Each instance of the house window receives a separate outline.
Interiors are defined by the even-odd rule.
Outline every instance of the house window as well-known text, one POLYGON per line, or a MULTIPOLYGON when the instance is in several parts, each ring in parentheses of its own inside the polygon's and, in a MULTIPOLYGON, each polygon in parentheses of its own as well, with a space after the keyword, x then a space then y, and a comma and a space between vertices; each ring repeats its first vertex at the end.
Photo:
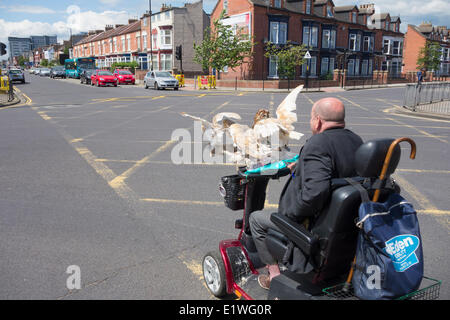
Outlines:
POLYGON ((389 31, 390 25, 389 21, 386 21, 385 24, 386 27, 385 30, 389 31))
POLYGON ((370 50, 370 37, 368 36, 364 36, 363 49, 364 52, 369 52, 370 50))
POLYGON ((172 70, 172 54, 161 54, 161 62, 160 60, 161 66, 161 70, 170 71, 172 70))
POLYGON ((306 3, 306 14, 311 14, 311 0, 307 0, 306 3))
POLYGON ((228 0, 224 0, 223 3, 223 9, 225 12, 225 14, 228 14, 228 0))
POLYGON ((329 67, 329 72, 332 73, 334 72, 335 66, 335 58, 330 58, 329 67))
POLYGON ((142 33, 143 49, 146 49, 147 47, 147 33, 145 32, 142 33))
POLYGON ((269 61, 269 77, 274 78, 278 77, 277 71, 278 65, 278 57, 276 56, 270 56, 269 61))
POLYGON ((353 23, 357 23, 357 13, 356 12, 352 12, 352 21, 353 23))
POLYGON ((306 61, 302 66, 302 75, 305 76, 306 76, 307 70, 307 65, 309 68, 309 76, 316 76, 317 74, 316 68, 317 64, 317 58, 316 56, 312 56, 311 59, 307 59, 307 63, 306 61))
POLYGON ((371 60, 373 59, 369 60, 368 70, 368 74, 371 75, 372 75, 373 71, 373 60, 371 60))
POLYGON ((391 41, 387 39, 386 38, 383 42, 383 53, 386 54, 390 54, 391 52, 391 47, 390 45, 391 41))
POLYGON ((140 35, 136 35, 136 38, 137 48, 139 52, 141 49, 140 35))
POLYGON ((309 46, 313 47, 317 47, 318 41, 318 27, 314 27, 304 26, 303 29, 303 44, 309 46))
POLYGON ((347 65, 348 71, 348 76, 354 76, 355 60, 353 59, 349 59, 348 62, 348 67, 347 65))
POLYGON ((401 42, 399 41, 393 41, 393 55, 400 55, 401 53, 401 42))
POLYGON ((121 51, 126 51, 125 44, 125 38, 123 35, 121 38, 122 46, 121 50, 122 49, 121 51))
POLYGON ((128 51, 131 51, 131 36, 129 35, 127 35, 127 45, 128 51))
POLYGON ((322 57, 321 68, 321 75, 325 75, 328 74, 329 70, 329 59, 328 57, 324 57, 323 59, 322 57))
POLYGON ((274 7, 279 8, 281 8, 281 0, 274 0, 274 7))
POLYGON ((330 49, 334 49, 335 47, 336 34, 336 30, 329 30, 325 29, 323 30, 322 43, 322 48, 330 49))
POLYGON ((171 45, 171 30, 161 30, 161 45, 171 45))
POLYGON ((270 22, 270 42, 277 44, 285 44, 287 39, 287 23, 283 22, 272 22, 274 21, 270 22))
POLYGON ((359 74, 360 61, 359 59, 355 59, 355 76, 358 76, 359 74))
POLYGON ((327 17, 334 17, 333 12, 332 6, 331 5, 327 5, 327 17))
POLYGON ((356 34, 350 34, 349 39, 349 48, 350 50, 355 51, 357 47, 356 45, 357 39, 357 38, 356 34))
POLYGON ((361 71, 361 75, 363 76, 367 76, 368 74, 368 60, 363 60, 362 62, 361 71))

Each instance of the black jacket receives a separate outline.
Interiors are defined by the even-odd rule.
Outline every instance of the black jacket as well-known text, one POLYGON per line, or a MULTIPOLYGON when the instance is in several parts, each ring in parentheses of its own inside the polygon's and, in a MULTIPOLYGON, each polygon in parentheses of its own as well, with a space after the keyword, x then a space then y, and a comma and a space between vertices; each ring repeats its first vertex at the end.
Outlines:
POLYGON ((329 200, 331 185, 331 179, 356 176, 354 165, 354 155, 359 146, 363 143, 362 139, 357 135, 349 130, 341 128, 332 128, 311 137, 300 150, 299 157, 294 173, 288 180, 282 191, 280 198, 278 212, 287 216, 299 222, 303 222, 304 218, 314 216, 322 210, 329 200))

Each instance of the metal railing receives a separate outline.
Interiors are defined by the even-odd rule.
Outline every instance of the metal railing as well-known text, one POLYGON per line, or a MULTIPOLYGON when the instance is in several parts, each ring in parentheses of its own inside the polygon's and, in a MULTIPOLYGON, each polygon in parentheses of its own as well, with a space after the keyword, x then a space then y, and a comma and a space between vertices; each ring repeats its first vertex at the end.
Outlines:
POLYGON ((406 87, 403 106, 413 111, 426 111, 428 112, 450 114, 450 82, 438 82, 435 83, 408 84, 406 87))

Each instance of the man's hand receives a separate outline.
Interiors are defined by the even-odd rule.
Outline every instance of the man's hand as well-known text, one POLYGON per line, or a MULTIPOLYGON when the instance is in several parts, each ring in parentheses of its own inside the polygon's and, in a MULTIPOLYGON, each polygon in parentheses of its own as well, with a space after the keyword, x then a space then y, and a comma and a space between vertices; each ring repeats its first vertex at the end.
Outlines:
POLYGON ((292 174, 292 172, 293 172, 297 163, 295 162, 292 163, 287 166, 292 174))

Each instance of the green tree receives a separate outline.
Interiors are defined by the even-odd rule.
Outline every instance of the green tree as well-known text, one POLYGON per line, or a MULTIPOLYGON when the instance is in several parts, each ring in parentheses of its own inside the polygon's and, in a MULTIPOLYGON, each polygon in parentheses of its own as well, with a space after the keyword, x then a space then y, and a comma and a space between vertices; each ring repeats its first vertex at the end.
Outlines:
POLYGON ((295 44, 288 40, 287 43, 281 45, 268 42, 265 48, 265 57, 269 58, 272 57, 276 57, 277 61, 277 73, 280 78, 294 79, 296 72, 296 68, 306 62, 304 58, 307 48, 305 45, 301 45, 295 44))
POLYGON ((25 62, 27 62, 27 61, 23 56, 19 56, 18 59, 18 64, 23 67, 25 66, 25 62))
POLYGON ((47 67, 48 65, 49 64, 47 59, 43 59, 40 61, 40 65, 44 67, 47 67))
POLYGON ((440 45, 435 42, 428 41, 425 46, 421 50, 417 62, 417 66, 420 70, 424 69, 427 71, 435 71, 439 70, 440 66, 440 58, 442 54, 440 45))
POLYGON ((238 29, 234 34, 232 26, 224 25, 221 21, 225 18, 225 11, 223 11, 218 19, 213 22, 213 27, 207 27, 204 32, 203 40, 200 44, 194 43, 194 61, 200 64, 204 70, 215 69, 219 72, 226 67, 233 69, 243 64, 244 60, 250 57, 254 43, 252 37, 238 29))

